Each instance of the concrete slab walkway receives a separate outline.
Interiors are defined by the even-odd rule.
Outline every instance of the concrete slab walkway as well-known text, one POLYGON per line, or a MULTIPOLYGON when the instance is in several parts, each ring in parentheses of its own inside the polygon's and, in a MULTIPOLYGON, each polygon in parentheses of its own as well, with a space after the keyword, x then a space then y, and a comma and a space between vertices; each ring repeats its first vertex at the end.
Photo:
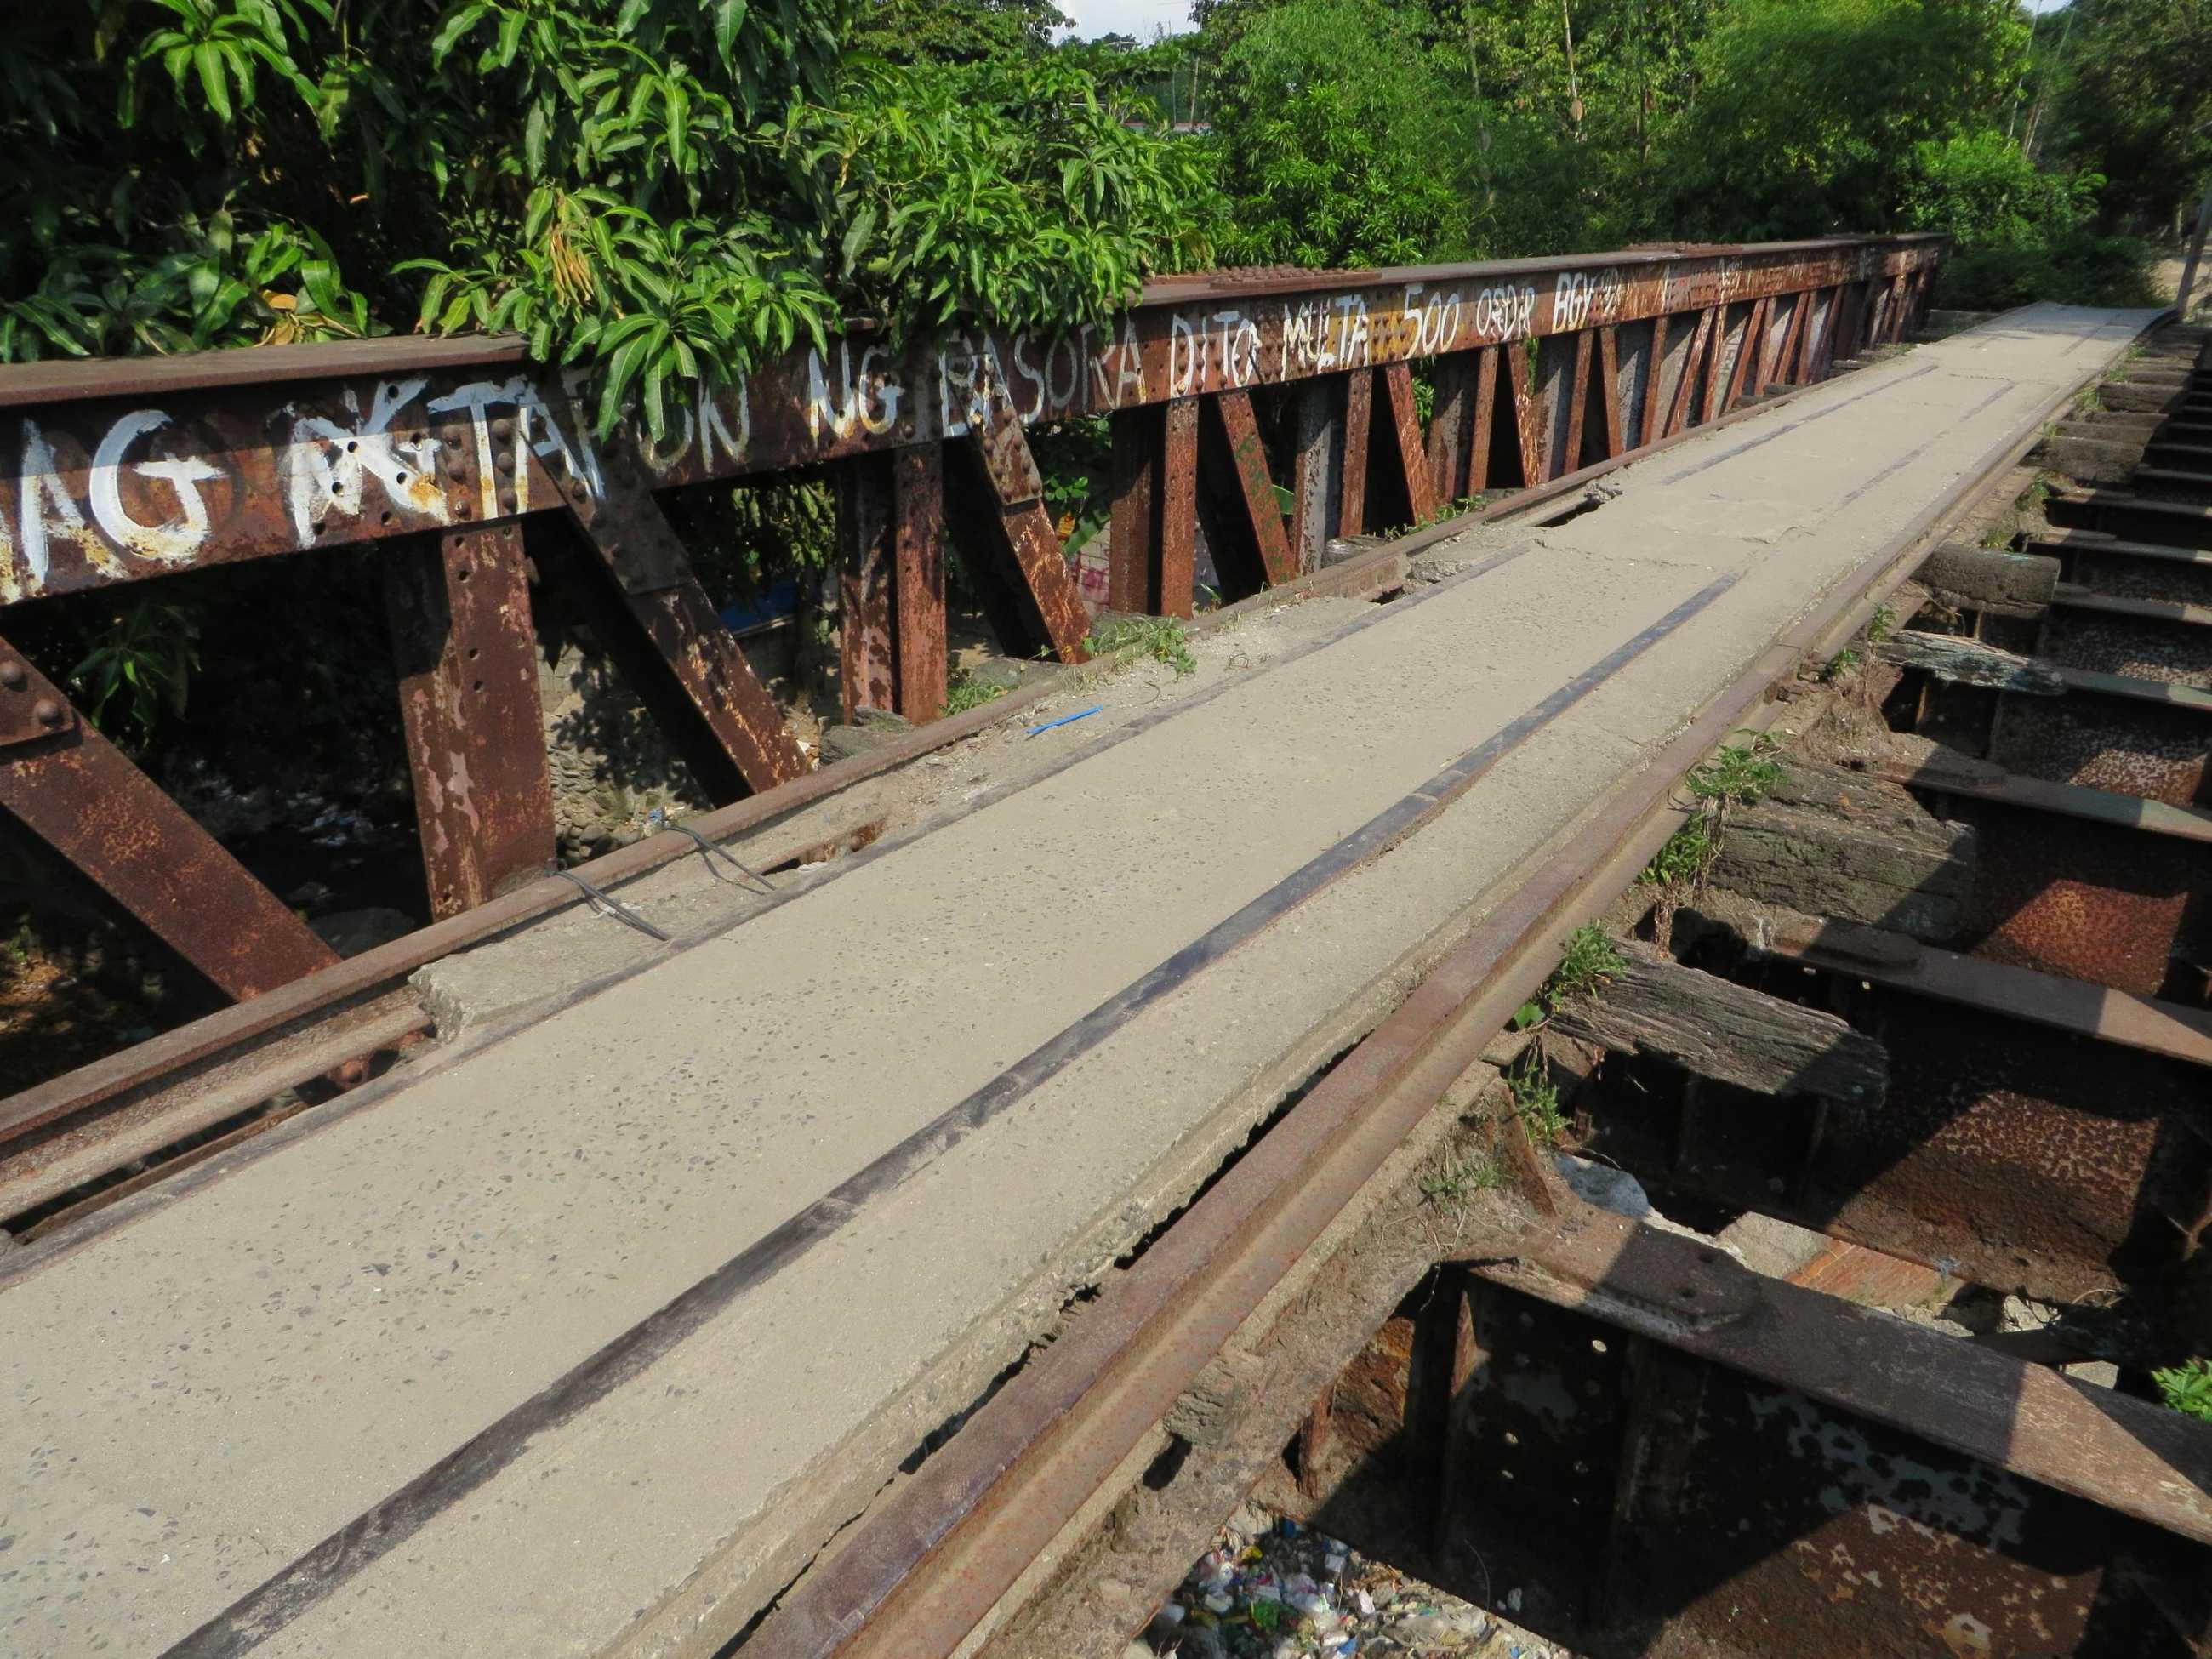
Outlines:
POLYGON ((800 896, 653 953, 543 1024, 456 1045, 368 1106, 304 1120, 191 1195, 0 1279, 0 1650, 27 1654, 711 1651, 940 1424, 1050 1324, 1060 1301, 1181 1200, 1285 1091, 1362 1032, 1494 896, 1499 881, 1627 775, 1826 592, 1879 552, 2007 436, 2124 347, 2149 314, 2043 307, 1899 357, 1626 470, 1617 499, 1555 528, 1472 540, 1467 568, 1256 672, 1220 654, 1194 696, 1092 743, 1066 727, 1068 764, 921 837, 844 865, 800 896))

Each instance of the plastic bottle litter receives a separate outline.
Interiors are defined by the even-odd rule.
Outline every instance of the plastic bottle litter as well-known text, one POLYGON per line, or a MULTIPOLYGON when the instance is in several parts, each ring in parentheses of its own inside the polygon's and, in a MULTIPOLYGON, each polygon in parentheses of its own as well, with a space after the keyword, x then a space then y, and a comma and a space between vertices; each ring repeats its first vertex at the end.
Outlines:
MULTIPOLYGON (((1248 1504, 1224 1527, 1213 1548, 1194 1563, 1182 1586, 1150 1624, 1146 1637, 1155 1653, 1188 1659, 1554 1659, 1553 1652, 1470 1602, 1431 1589, 1336 1540, 1288 1519, 1276 1520, 1248 1504)), ((1517 1611, 1521 1597, 1516 1589, 1499 1604, 1502 1612, 1517 1611)))

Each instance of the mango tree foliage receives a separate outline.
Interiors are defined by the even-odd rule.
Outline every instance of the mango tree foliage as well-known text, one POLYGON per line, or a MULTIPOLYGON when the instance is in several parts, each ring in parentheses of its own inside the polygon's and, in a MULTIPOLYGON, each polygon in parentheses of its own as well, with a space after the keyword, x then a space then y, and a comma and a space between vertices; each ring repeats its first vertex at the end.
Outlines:
POLYGON ((2026 46, 2026 19, 2011 0, 1735 0, 1698 52, 1699 91, 1674 137, 1674 182, 1670 204, 1685 234, 1749 239, 1808 236, 1895 225, 1917 145, 2000 125, 2013 106, 2026 46))
POLYGON ((1035 322, 1093 320, 1127 299, 1146 271, 1203 247, 1188 158, 1121 118, 1078 73, 1041 63, 893 65, 848 50, 860 0, 97 0, 11 22, 10 52, 0 59, 0 136, 17 164, 0 176, 0 359, 172 351, 417 327, 441 333, 516 330, 541 360, 596 368, 607 420, 634 398, 657 434, 678 397, 858 313, 899 328, 986 314, 1035 322))
POLYGON ((1316 266, 1377 265, 1462 257, 1468 251, 1461 141, 1445 93, 1401 15, 1379 0, 1291 0, 1240 17, 1241 27, 1221 59, 1213 106, 1223 184, 1231 200, 1224 246, 1232 263, 1290 263, 1316 266))
POLYGON ((927 59, 963 64, 1035 53, 1047 47, 1055 33, 1069 27, 1072 21, 1049 0, 861 0, 860 17, 853 40, 855 49, 899 63, 927 59))
POLYGON ((2191 215, 2212 176, 2212 0, 2075 0, 2067 10, 2045 15, 2038 31, 2051 45, 2054 135, 2038 147, 2055 161, 2093 168, 2106 175, 2106 210, 2145 230, 2173 230, 2191 215))

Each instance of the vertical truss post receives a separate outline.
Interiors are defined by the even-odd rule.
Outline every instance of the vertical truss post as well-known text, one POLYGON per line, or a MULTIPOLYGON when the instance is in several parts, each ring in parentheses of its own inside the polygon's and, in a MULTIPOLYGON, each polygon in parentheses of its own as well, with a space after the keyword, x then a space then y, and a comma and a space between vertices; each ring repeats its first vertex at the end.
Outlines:
POLYGON ((1499 346, 1486 346, 1479 350, 1474 378, 1474 416, 1466 491, 1470 495, 1482 493, 1488 488, 1498 397, 1499 346))
POLYGON ((1428 472, 1438 500, 1446 503, 1468 492, 1470 404, 1475 395, 1473 354, 1461 352, 1444 355, 1433 361, 1434 399, 1426 445, 1428 472))
POLYGON ((1347 374, 1342 474, 1336 534, 1348 538, 1364 533, 1366 523, 1366 475, 1370 452, 1374 375, 1372 368, 1359 368, 1347 374))
POLYGON ((1115 486, 1110 520, 1109 607, 1118 611, 1188 617, 1193 612, 1197 511, 1197 455, 1200 399, 1187 398, 1118 414, 1114 418, 1115 486))
POLYGON ((1344 426, 1338 404, 1340 391, 1337 376, 1323 376, 1298 383, 1294 394, 1294 436, 1291 486, 1293 503, 1291 543, 1301 573, 1319 568, 1323 550, 1335 522, 1344 426))
POLYGON ((1159 563, 1157 575, 1156 614, 1187 618, 1194 615, 1195 553, 1197 526, 1197 465, 1200 417, 1199 398, 1184 397, 1169 403, 1166 411, 1160 504, 1159 563))
POLYGON ((947 693, 943 445, 929 442, 847 461, 837 471, 837 534, 841 623, 841 685, 845 718, 849 723, 861 709, 884 709, 920 725, 941 715, 947 693))
POLYGON ((1116 412, 1111 418, 1114 478, 1109 513, 1109 608, 1124 613, 1150 613, 1154 598, 1153 576, 1158 539, 1158 502, 1162 488, 1165 441, 1164 410, 1161 405, 1146 405, 1116 412))
POLYGON ((918 725, 942 714, 948 693, 948 676, 944 551, 942 445, 932 443, 900 448, 892 458, 894 568, 892 594, 897 629, 893 645, 896 712, 918 725))
POLYGON ((0 640, 0 805, 97 884, 228 995, 245 1000, 337 961, 337 954, 87 720, 58 689, 3 640, 0 640))
POLYGON ((512 882, 537 877, 555 856, 556 832, 521 526, 508 522, 453 531, 389 550, 382 562, 404 725, 432 915, 441 920, 483 903, 512 882))
POLYGON ((836 485, 840 628, 840 681, 843 716, 848 724, 864 709, 894 710, 897 697, 893 632, 893 608, 897 566, 892 532, 894 489, 891 457, 872 455, 849 459, 836 469, 836 485))

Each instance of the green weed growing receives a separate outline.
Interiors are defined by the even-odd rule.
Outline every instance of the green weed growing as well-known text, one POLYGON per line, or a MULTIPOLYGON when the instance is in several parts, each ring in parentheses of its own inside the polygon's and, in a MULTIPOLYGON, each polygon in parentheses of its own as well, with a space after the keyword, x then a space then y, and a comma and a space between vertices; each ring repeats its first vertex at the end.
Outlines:
POLYGON ((1183 624, 1179 618, 1117 617, 1095 626, 1084 645, 1092 659, 1125 653, 1146 656, 1170 666, 1178 679, 1195 673, 1198 663, 1190 650, 1183 624))
POLYGON ((1768 756, 1778 745, 1773 739, 1760 733, 1746 744, 1722 747, 1713 761, 1692 769, 1687 778, 1688 789, 1698 800, 1746 805, 1757 800, 1784 780, 1784 768, 1768 756))
POLYGON ((2154 1370, 2151 1378, 2160 1389, 2165 1404, 2172 1410, 2212 1423, 2212 1359, 2198 1356, 2178 1366, 2154 1370))

